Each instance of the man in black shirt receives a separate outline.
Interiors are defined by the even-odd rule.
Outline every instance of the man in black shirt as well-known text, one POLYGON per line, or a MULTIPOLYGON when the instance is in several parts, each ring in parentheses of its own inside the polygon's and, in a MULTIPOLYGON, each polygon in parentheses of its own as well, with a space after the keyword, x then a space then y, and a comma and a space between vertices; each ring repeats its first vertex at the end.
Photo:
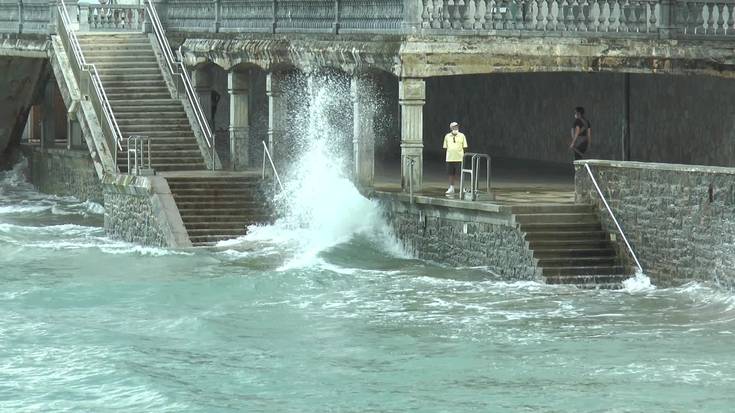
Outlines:
POLYGON ((591 142, 591 123, 584 116, 584 107, 575 107, 575 118, 572 130, 572 141, 569 147, 574 151, 574 160, 583 159, 583 155, 588 149, 591 142))

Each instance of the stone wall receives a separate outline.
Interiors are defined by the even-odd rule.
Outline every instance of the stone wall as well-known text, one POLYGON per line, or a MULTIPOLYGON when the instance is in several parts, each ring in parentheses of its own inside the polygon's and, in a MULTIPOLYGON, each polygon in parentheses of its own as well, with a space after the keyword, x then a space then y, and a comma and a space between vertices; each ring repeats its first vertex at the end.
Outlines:
MULTIPOLYGON (((645 272, 657 286, 680 285, 690 281, 709 282, 731 290, 735 287, 735 169, 729 168, 631 162, 588 161, 601 189, 630 242, 645 272)), ((597 203, 605 225, 610 233, 618 233, 598 196, 581 161, 576 164, 575 188, 578 201, 597 203)), ((618 236, 619 248, 626 248, 618 236)))
POLYGON ((145 245, 168 247, 190 247, 191 244, 165 178, 159 176, 105 175, 103 179, 105 209, 104 224, 106 233, 111 237, 145 245))
POLYGON ((43 149, 37 147, 25 146, 24 151, 25 155, 29 162, 30 176, 31 181, 41 192, 64 196, 73 196, 81 200, 90 200, 102 204, 104 200, 101 183, 89 154, 89 150, 43 149))
POLYGON ((540 275, 522 234, 512 221, 509 213, 458 208, 460 201, 440 200, 417 196, 413 205, 408 202, 407 197, 395 194, 375 193, 374 197, 381 199, 388 222, 406 249, 417 258, 442 264, 463 267, 485 266, 503 280, 538 280, 540 275))
MULTIPOLYGON (((500 73, 498 74, 431 78, 427 80, 427 94, 424 115, 424 141, 426 159, 443 159, 442 140, 450 122, 456 120, 467 135, 472 151, 488 153, 494 156, 571 163, 572 155, 568 148, 575 106, 584 106, 593 127, 593 142, 588 154, 589 159, 622 160, 622 138, 625 122, 625 74, 605 73, 500 73)), ((735 162, 735 107, 727 101, 735 91, 735 80, 703 76, 630 74, 630 107, 631 161, 661 162, 727 166, 735 162)))

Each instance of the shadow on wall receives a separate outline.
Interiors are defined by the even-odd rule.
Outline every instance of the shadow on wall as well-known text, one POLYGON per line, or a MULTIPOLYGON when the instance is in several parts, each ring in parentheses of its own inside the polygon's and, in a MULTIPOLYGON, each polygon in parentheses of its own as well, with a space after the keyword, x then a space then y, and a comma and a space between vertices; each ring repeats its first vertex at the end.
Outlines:
POLYGON ((630 128, 631 160, 730 166, 735 160, 735 107, 728 102, 735 90, 735 80, 702 76, 650 75, 630 74, 629 93, 626 97, 626 75, 610 73, 519 73, 428 78, 424 119, 425 157, 441 157, 443 137, 451 121, 457 121, 468 138, 471 151, 489 153, 494 156, 571 163, 573 156, 568 148, 575 106, 584 106, 593 129, 593 140, 587 158, 622 160, 622 140, 626 125, 630 128), (626 119, 626 98, 629 102, 629 118, 626 119))

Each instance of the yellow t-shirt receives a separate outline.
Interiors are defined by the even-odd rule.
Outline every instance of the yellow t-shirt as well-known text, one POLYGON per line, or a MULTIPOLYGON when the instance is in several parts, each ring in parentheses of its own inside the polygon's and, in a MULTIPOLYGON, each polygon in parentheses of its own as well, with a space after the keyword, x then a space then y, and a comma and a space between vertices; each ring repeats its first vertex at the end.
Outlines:
POLYGON ((455 136, 450 132, 445 135, 444 140, 443 146, 446 150, 446 162, 462 162, 464 154, 464 148, 468 147, 467 141, 465 135, 459 131, 455 136))

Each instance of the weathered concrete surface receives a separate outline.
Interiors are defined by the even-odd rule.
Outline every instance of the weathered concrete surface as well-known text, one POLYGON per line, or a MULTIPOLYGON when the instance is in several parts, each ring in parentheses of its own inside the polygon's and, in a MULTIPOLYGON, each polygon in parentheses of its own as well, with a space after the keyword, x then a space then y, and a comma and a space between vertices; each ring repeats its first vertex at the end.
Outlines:
MULTIPOLYGON (((584 163, 589 163, 601 189, 634 249, 645 272, 657 286, 679 285, 692 281, 708 282, 729 290, 735 289, 735 169, 686 165, 604 161, 576 161, 575 191, 578 201, 597 203, 604 225, 610 233, 618 233, 601 202, 584 167, 584 163)), ((625 247, 618 236, 619 248, 625 247)))
POLYGON ((187 66, 195 66, 209 61, 227 70, 239 65, 260 67, 265 70, 278 70, 286 68, 294 68, 306 72, 317 71, 327 67, 339 69, 352 74, 361 71, 378 70, 398 74, 400 65, 399 54, 400 38, 394 37, 373 36, 368 39, 360 37, 341 36, 337 39, 320 35, 305 36, 296 34, 286 37, 282 35, 275 36, 254 34, 246 36, 240 35, 214 35, 204 38, 201 33, 190 34, 176 33, 172 43, 182 42, 185 53, 185 58, 187 66))
POLYGON ((99 203, 103 203, 102 185, 97 175, 94 164, 90 158, 87 151, 60 149, 43 149, 38 147, 24 146, 23 151, 29 163, 30 177, 32 184, 42 192, 62 196, 73 196, 81 200, 89 200, 99 203))
POLYGON ((41 58, 0 56, 0 106, 0 169, 10 168, 15 162, 20 150, 20 139, 27 120, 28 112, 32 104, 38 97, 43 88, 47 74, 47 63, 41 58))
POLYGON ((166 179, 160 176, 154 176, 112 175, 106 174, 103 178, 105 213, 104 222, 106 233, 111 237, 145 245, 179 248, 192 246, 166 179))
POLYGON ((518 38, 510 37, 476 38, 443 36, 434 38, 426 37, 409 37, 400 45, 401 77, 425 77, 493 73, 540 72, 611 72, 693 74, 735 77, 735 57, 732 53, 732 44, 728 42, 665 40, 591 38, 564 37, 560 38, 518 38))
POLYGON ((47 51, 50 46, 49 41, 49 36, 45 35, 23 34, 10 34, 0 33, 0 56, 24 57, 29 58, 45 58, 47 51))
POLYGON ((515 224, 508 208, 490 204, 478 204, 419 196, 414 198, 414 205, 410 204, 406 195, 383 192, 374 192, 371 197, 380 200, 386 212, 386 218, 406 250, 418 258, 433 261, 441 264, 465 267, 470 266, 480 266, 488 268, 502 280, 540 280, 540 273, 532 254, 523 238, 523 234, 515 224))
MULTIPOLYGON (((428 78, 424 122, 424 149, 426 159, 443 159, 442 140, 450 121, 458 121, 469 142, 470 150, 502 157, 561 162, 571 162, 572 154, 568 148, 574 107, 581 105, 585 107, 593 129, 593 142, 587 154, 590 159, 622 159, 622 138, 626 122, 625 99, 626 75, 614 73, 501 73, 497 74, 428 78)), ((692 76, 652 74, 630 74, 629 79, 631 160, 728 166, 735 160, 735 106, 730 103, 735 90, 735 80, 708 76, 692 76)))

